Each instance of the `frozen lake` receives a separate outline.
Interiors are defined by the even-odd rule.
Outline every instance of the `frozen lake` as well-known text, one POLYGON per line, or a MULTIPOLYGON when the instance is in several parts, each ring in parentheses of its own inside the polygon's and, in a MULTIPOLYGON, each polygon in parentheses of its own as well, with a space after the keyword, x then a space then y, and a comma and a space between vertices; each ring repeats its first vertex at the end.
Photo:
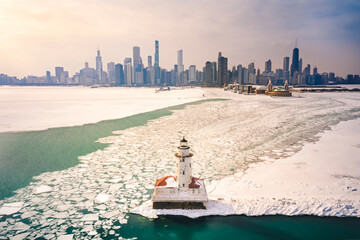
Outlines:
MULTIPOLYGON (((314 149, 306 146, 318 142, 323 132, 337 127, 342 122, 355 123, 354 129, 359 129, 358 120, 360 116, 360 93, 316 93, 296 95, 291 98, 271 98, 267 96, 244 96, 217 89, 206 89, 205 97, 226 98, 230 101, 205 102, 199 105, 189 105, 184 109, 174 110, 174 114, 155 118, 145 124, 117 131, 100 139, 99 142, 110 144, 105 148, 80 157, 80 164, 64 170, 44 173, 36 177, 37 181, 24 188, 19 189, 15 195, 0 202, 4 211, 19 210, 15 214, 5 217, 0 229, 0 235, 8 232, 13 236, 23 234, 29 237, 56 237, 68 235, 75 238, 121 236, 122 229, 133 228, 127 224, 133 217, 129 212, 145 204, 150 199, 155 180, 160 177, 173 174, 175 167, 173 155, 182 136, 186 136, 194 154, 193 161, 194 175, 204 179, 213 202, 221 198, 225 198, 221 205, 229 208, 220 209, 222 215, 239 213, 248 215, 275 214, 302 214, 302 203, 310 199, 315 207, 304 213, 325 216, 359 216, 359 192, 353 188, 360 185, 356 169, 359 165, 357 156, 347 153, 346 169, 339 166, 336 155, 331 159, 332 169, 325 160, 314 162, 311 156, 317 156, 314 149), (296 179, 292 179, 291 184, 309 184, 308 174, 317 176, 326 181, 318 181, 308 192, 306 186, 293 191, 284 183, 289 176, 285 174, 289 169, 296 172, 296 179), (340 176, 330 180, 321 176, 328 177, 330 171, 339 169, 340 176), (332 210, 327 212, 328 203, 335 203, 339 211, 332 210), (277 186, 285 189, 283 193, 277 191, 277 186), (302 162, 298 156, 306 159, 302 162), (256 197, 249 198, 250 193, 256 197), (240 206, 250 206, 245 209, 240 206), (320 190, 321 196, 316 195, 320 190), (287 192, 292 193, 284 197, 287 192)), ((341 141, 346 147, 341 149, 348 149, 358 134, 346 125, 346 133, 352 136, 351 141, 341 141)), ((331 136, 317 148, 325 152, 328 140, 333 147, 336 136, 331 136)), ((160 225, 150 224, 149 229, 160 225)))
POLYGON ((155 88, 100 88, 78 87, 28 87, 0 86, 0 132, 27 131, 41 130, 49 128, 79 125, 98 122, 104 120, 121 118, 132 115, 179 104, 195 101, 203 98, 203 92, 200 88, 192 89, 184 89, 178 88, 175 90, 155 93, 155 88))

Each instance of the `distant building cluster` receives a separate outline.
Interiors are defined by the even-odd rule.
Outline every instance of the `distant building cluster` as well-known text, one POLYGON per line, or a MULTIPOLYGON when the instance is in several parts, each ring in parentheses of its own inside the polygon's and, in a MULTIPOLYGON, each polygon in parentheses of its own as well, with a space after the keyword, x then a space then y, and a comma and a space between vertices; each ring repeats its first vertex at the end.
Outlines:
POLYGON ((123 63, 108 62, 106 66, 106 72, 103 68, 102 58, 99 49, 95 58, 95 68, 90 68, 88 62, 85 63, 84 68, 70 77, 68 71, 64 71, 64 67, 55 67, 55 75, 52 75, 50 71, 46 71, 46 76, 28 76, 21 79, 4 74, 0 74, 0 85, 81 85, 90 86, 94 85, 109 86, 180 86, 193 85, 211 87, 222 87, 229 84, 238 84, 267 85, 270 80, 275 85, 284 85, 287 80, 290 85, 298 86, 305 85, 351 84, 360 84, 360 80, 359 75, 355 75, 349 74, 345 79, 336 75, 332 72, 328 73, 327 72, 319 73, 317 67, 313 67, 312 73, 310 63, 303 69, 303 61, 300 57, 298 47, 294 48, 290 65, 290 57, 284 57, 283 62, 283 68, 279 68, 273 71, 271 60, 266 61, 264 70, 261 74, 260 68, 256 69, 254 62, 249 63, 247 67, 241 65, 233 66, 230 70, 228 67, 228 59, 219 52, 217 61, 207 61, 201 71, 194 65, 190 65, 188 69, 185 69, 183 61, 183 50, 177 51, 177 62, 172 70, 167 70, 160 67, 159 58, 159 41, 155 40, 154 65, 152 56, 147 56, 147 66, 144 65, 140 52, 140 47, 137 46, 133 47, 133 58, 128 57, 124 59, 123 63))

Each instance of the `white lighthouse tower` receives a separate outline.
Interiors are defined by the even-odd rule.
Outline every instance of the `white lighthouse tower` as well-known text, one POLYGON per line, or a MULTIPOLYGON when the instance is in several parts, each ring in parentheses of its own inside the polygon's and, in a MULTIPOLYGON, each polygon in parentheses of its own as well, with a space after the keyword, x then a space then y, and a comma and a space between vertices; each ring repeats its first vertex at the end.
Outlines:
POLYGON ((183 137, 178 148, 178 152, 175 153, 176 161, 176 170, 175 172, 176 176, 168 176, 158 179, 157 178, 152 199, 154 209, 205 209, 208 200, 205 186, 203 180, 192 176, 192 170, 191 159, 193 155, 190 151, 187 140, 183 137))
POLYGON ((176 161, 176 179, 178 183, 178 187, 181 188, 186 188, 191 183, 192 179, 192 174, 191 159, 193 155, 189 151, 190 148, 186 139, 183 136, 183 138, 180 142, 180 146, 178 147, 179 151, 175 153, 176 161))

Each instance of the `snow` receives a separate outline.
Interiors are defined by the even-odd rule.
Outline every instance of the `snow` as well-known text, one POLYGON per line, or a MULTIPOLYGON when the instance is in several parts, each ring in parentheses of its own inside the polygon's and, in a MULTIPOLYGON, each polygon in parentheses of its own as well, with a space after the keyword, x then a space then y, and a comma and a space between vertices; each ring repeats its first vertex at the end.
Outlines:
POLYGON ((97 195, 95 199, 96 202, 99 203, 104 203, 108 201, 110 197, 111 196, 105 193, 101 193, 97 195))
POLYGON ((14 202, 12 203, 7 203, 3 204, 3 205, 0 209, 0 215, 11 215, 17 212, 23 207, 24 203, 25 202, 14 202))
MULTIPOLYGON (((151 201, 147 201, 131 212, 155 219, 158 215, 182 215, 192 218, 211 215, 226 215, 243 214, 251 216, 264 215, 307 215, 330 216, 349 216, 360 217, 360 144, 360 118, 339 123, 330 130, 316 135, 320 140, 315 143, 306 143, 300 151, 288 157, 277 159, 265 157, 263 162, 250 164, 249 168, 217 181, 213 181, 207 188, 209 200, 206 210, 152 210, 151 201)), ((284 155, 282 150, 273 150, 275 156, 284 155)))
POLYGON ((193 89, 179 89, 155 93, 155 89, 151 88, 100 88, 78 87, 36 87, 0 86, 0 107, 1 111, 0 120, 0 132, 41 130, 50 128, 80 125, 88 123, 95 123, 104 120, 113 119, 117 119, 145 112, 202 99, 204 91, 199 88, 193 89))
MULTIPOLYGON (((6 224, 1 224, 0 235, 15 236, 23 232, 15 232, 11 229, 25 217, 29 227, 28 231, 34 236, 65 235, 68 227, 74 228, 74 239, 81 238, 81 232, 84 228, 105 229, 109 231, 118 227, 118 223, 127 225, 127 218, 130 211, 152 217, 164 214, 184 215, 191 217, 237 214, 255 215, 280 214, 292 215, 305 214, 325 216, 352 216, 359 217, 359 172, 359 142, 360 94, 351 92, 343 93, 295 93, 293 98, 273 98, 266 96, 242 95, 217 89, 205 89, 207 97, 226 98, 230 101, 207 102, 200 105, 190 105, 181 110, 175 110, 172 115, 166 116, 150 121, 146 124, 117 132, 113 135, 97 140, 110 145, 104 149, 96 151, 85 156, 79 156, 80 164, 65 170, 39 174, 31 185, 17 190, 15 195, 0 202, 0 212, 8 212, 7 207, 15 208, 11 216, 6 216, 6 224), (203 179, 209 196, 209 201, 206 210, 152 210, 150 199, 157 178, 174 175, 176 163, 174 154, 183 135, 187 138, 193 154, 192 162, 193 176, 203 179), (54 188, 45 194, 35 194, 35 189, 43 189, 43 185, 54 188)), ((94 238, 100 238, 100 234, 90 230, 94 238)))
POLYGON ((59 240, 72 240, 73 238, 73 234, 65 234, 67 235, 62 235, 57 238, 59 240))
POLYGON ((35 195, 36 194, 38 194, 45 193, 53 191, 53 188, 49 186, 43 185, 38 187, 34 190, 35 195))

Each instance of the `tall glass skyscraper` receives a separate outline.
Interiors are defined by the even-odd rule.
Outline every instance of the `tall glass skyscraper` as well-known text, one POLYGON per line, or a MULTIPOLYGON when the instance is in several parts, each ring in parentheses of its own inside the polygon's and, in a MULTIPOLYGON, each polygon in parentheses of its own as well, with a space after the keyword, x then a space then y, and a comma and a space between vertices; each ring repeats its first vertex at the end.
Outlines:
POLYGON ((299 72, 299 50, 298 48, 294 48, 293 51, 292 61, 291 68, 291 78, 294 74, 294 72, 299 72))
POLYGON ((154 59, 155 57, 154 65, 155 75, 154 79, 155 77, 155 82, 160 82, 160 74, 159 57, 159 41, 157 40, 155 40, 155 55, 154 59))

